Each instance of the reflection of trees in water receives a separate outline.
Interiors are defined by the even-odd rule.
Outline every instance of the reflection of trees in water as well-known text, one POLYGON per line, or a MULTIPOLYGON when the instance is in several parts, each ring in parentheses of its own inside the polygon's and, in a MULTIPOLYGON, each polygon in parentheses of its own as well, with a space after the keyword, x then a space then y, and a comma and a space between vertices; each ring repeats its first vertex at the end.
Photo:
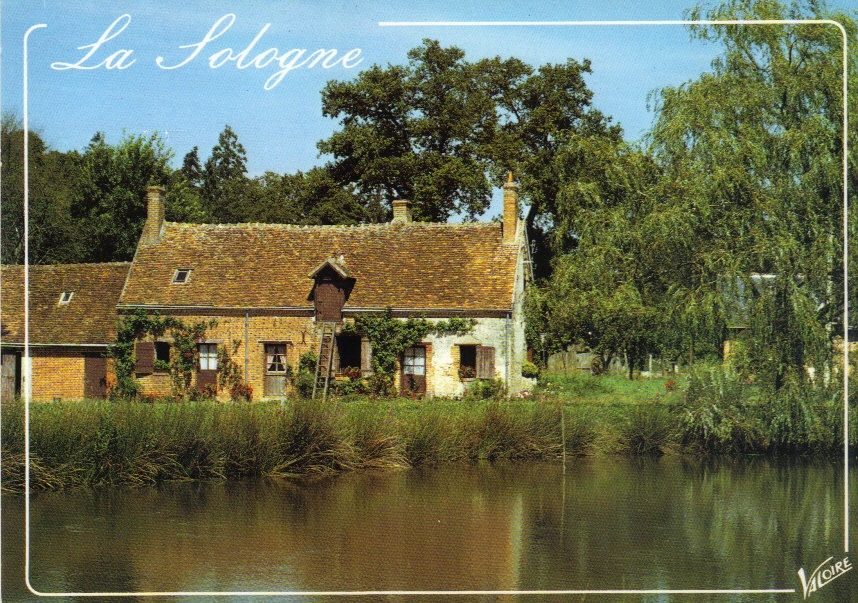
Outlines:
POLYGON ((165 487, 41 494, 34 500, 35 566, 52 583, 36 582, 44 588, 170 590, 512 589, 577 588, 754 588, 797 587, 796 569, 804 566, 809 572, 842 545, 841 507, 842 483, 836 463, 706 462, 671 458, 635 460, 607 458, 570 461, 565 478, 558 465, 522 464, 473 465, 348 475, 304 485, 275 481, 169 485, 165 487), (68 559, 49 559, 53 551, 68 551, 68 559))
POLYGON ((525 503, 525 539, 530 542, 521 571, 528 589, 551 584, 556 587, 594 589, 619 588, 793 588, 797 585, 796 572, 800 566, 816 565, 842 549, 842 471, 829 461, 703 461, 663 458, 628 461, 605 459, 581 461, 568 467, 566 492, 545 485, 532 488, 525 503))

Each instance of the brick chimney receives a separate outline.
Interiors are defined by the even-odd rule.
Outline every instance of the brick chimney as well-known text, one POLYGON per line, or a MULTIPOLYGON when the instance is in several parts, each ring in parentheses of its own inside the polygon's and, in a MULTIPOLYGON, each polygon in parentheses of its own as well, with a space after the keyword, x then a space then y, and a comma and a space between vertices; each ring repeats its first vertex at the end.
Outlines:
POLYGON ((412 222, 411 202, 406 200, 395 200, 391 202, 393 213, 393 217, 390 223, 408 223, 412 222))
POLYGON ((147 218, 142 231, 140 242, 141 245, 149 245, 158 243, 160 241, 162 226, 164 222, 165 212, 164 201, 165 189, 161 186, 147 186, 147 218))
POLYGON ((503 244, 514 244, 516 241, 516 234, 519 216, 518 197, 518 185, 514 182, 512 172, 509 171, 507 181, 503 187, 503 244))

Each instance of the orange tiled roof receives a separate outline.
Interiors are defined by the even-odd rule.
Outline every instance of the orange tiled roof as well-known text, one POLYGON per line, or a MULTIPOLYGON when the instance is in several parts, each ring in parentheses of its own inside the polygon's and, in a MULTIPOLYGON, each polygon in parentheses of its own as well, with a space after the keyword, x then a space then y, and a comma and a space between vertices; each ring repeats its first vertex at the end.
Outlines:
POLYGON ((300 226, 261 224, 218 225, 166 223, 159 243, 139 247, 119 304, 125 306, 244 308, 311 308, 312 280, 307 276, 329 258, 334 258, 356 282, 344 309, 377 308, 443 310, 498 310, 511 309, 518 245, 503 245, 500 223, 460 224, 407 223, 352 226, 300 226), (176 269, 192 269, 186 284, 171 284, 176 269))
MULTIPOLYGON (((103 263, 30 266, 30 343, 35 344, 112 344, 116 338, 116 306, 131 263, 103 263), (62 292, 73 292, 71 300, 64 304, 59 303, 62 292)), ((0 302, 0 322, 3 343, 24 343, 24 273, 23 266, 2 266, 2 298, 0 302)))

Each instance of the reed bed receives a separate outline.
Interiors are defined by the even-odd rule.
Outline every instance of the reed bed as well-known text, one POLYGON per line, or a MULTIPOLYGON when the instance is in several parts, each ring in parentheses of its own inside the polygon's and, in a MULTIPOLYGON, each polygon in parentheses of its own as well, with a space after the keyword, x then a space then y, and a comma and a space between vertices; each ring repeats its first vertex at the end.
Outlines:
MULTIPOLYGON (((356 470, 384 469, 497 459, 555 461, 565 456, 596 454, 654 455, 669 453, 692 454, 838 454, 842 449, 842 402, 838 388, 788 388, 776 395, 766 394, 744 384, 720 367, 701 367, 684 376, 678 387, 672 379, 631 382, 621 378, 584 375, 543 379, 542 385, 529 398, 459 399, 374 399, 350 396, 325 402, 302 400, 244 403, 188 402, 141 403, 92 401, 31 404, 30 479, 34 490, 109 485, 150 485, 165 481, 265 477, 305 479, 356 470)), ((0 409, 3 489, 20 491, 24 484, 23 404, 8 402, 0 409)), ((858 421, 853 404, 851 420, 858 421)))

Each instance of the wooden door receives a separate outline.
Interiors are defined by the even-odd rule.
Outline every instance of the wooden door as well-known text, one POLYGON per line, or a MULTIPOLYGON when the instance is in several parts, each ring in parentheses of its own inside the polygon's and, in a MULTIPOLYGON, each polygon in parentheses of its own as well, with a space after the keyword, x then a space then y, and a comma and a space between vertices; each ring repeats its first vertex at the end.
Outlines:
POLYGON ((317 320, 323 322, 340 322, 342 319, 342 309, 345 302, 345 291, 341 281, 328 277, 322 277, 317 280, 314 292, 314 301, 317 320))
POLYGON ((402 393, 407 395, 424 394, 426 391, 426 348, 423 346, 413 346, 415 347, 406 348, 403 354, 402 363, 401 385, 402 393))
POLYGON ((210 387, 216 391, 217 389, 217 344, 211 343, 198 343, 199 365, 196 377, 196 388, 201 389, 210 387))
POLYGON ((86 354, 84 357, 84 397, 87 399, 103 399, 107 397, 107 359, 103 356, 99 354, 86 354))

